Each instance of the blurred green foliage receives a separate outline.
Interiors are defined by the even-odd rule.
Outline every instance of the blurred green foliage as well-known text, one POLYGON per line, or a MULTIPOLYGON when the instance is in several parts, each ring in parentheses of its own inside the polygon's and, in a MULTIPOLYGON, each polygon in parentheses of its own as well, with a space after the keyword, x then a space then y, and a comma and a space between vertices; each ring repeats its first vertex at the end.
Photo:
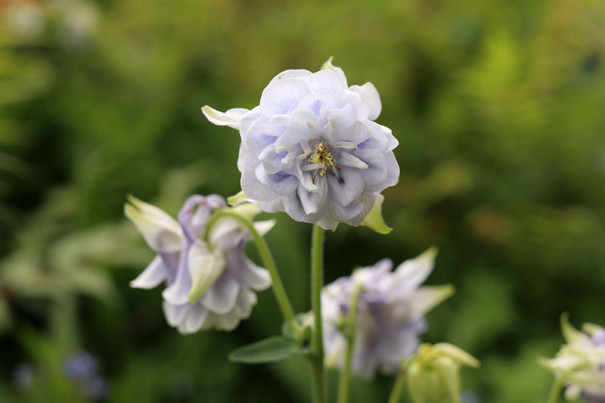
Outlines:
MULTIPOLYGON (((232 195, 239 191, 236 165, 239 137, 232 131, 209 124, 198 110, 204 103, 222 109, 257 105, 261 90, 276 73, 289 68, 317 69, 331 55, 353 84, 373 81, 382 96, 383 112, 379 122, 392 128, 401 145, 395 150, 402 172, 399 185, 385 191, 384 216, 394 232, 380 237, 366 229, 343 227, 327 235, 326 282, 349 273, 354 266, 371 264, 386 256, 398 263, 436 244, 441 251, 430 284, 454 283, 458 294, 428 316, 430 328, 425 341, 455 343, 483 361, 480 371, 463 371, 464 387, 472 401, 511 403, 545 401, 552 376, 536 364, 536 356, 554 356, 561 339, 558 316, 568 310, 574 323, 588 321, 605 324, 605 98, 605 3, 598 0, 543 0, 531 1, 357 0, 322 2, 218 0, 180 1, 0 0, 0 330, 0 401, 74 401, 85 398, 61 376, 62 359, 83 349, 94 353, 110 386, 108 401, 190 402, 261 401, 308 401, 309 374, 305 364, 294 359, 274 365, 246 366, 229 363, 225 357, 234 348, 279 332, 281 318, 269 291, 262 293, 251 318, 232 333, 210 332, 181 337, 164 322, 159 291, 129 290, 128 283, 153 257, 121 212, 128 192, 175 214, 189 193, 232 195), (31 380, 14 381, 14 369, 23 364, 31 366, 31 380)), ((308 227, 278 215, 278 225, 267 237, 296 310, 308 311, 308 227)), ((352 396, 359 402, 385 401, 394 380, 384 377, 371 382, 355 381, 352 396)))

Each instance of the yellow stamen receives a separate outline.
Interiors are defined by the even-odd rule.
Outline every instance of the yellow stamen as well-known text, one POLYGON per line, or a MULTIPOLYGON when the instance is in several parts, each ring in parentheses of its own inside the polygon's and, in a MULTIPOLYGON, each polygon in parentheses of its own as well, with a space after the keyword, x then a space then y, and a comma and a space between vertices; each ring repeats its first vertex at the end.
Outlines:
POLYGON ((325 176, 328 169, 335 167, 337 169, 341 169, 335 165, 335 161, 331 152, 327 152, 327 147, 324 143, 320 142, 315 147, 315 152, 310 156, 308 161, 314 164, 318 165, 312 175, 312 181, 314 184, 317 173, 319 172, 321 176, 325 176))

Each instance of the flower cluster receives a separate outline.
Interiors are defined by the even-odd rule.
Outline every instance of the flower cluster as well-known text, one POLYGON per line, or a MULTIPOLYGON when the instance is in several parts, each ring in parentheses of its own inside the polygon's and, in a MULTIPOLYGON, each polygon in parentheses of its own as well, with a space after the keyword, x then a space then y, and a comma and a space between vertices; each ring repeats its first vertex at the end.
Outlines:
MULTIPOLYGON (((235 219, 227 217, 220 218, 208 233, 206 228, 213 212, 226 207, 225 199, 216 195, 205 196, 195 195, 188 198, 179 213, 177 222, 161 209, 131 197, 130 204, 125 204, 125 214, 134 223, 149 245, 158 255, 150 264, 130 285, 137 288, 152 288, 165 281, 167 286, 163 293, 163 308, 168 323, 184 334, 192 333, 202 329, 214 328, 228 330, 235 328, 242 319, 247 318, 256 302, 256 294, 250 290, 263 290, 271 285, 270 275, 265 269, 258 267, 245 256, 244 247, 250 236, 249 231, 243 228, 235 219)), ((232 208, 238 213, 251 218, 260 211, 251 203, 232 208)), ((273 225, 273 221, 253 223, 258 232, 264 235, 273 225)))
POLYGON ((345 74, 328 60, 321 71, 314 73, 304 70, 287 70, 277 75, 263 91, 259 105, 251 110, 236 108, 223 113, 206 106, 201 110, 213 124, 230 126, 240 131, 241 139, 238 166, 241 173, 241 187, 246 196, 257 203, 264 212, 284 211, 297 221, 315 223, 326 229, 334 229, 341 222, 356 226, 362 224, 376 203, 381 203, 380 191, 397 183, 400 170, 392 150, 399 144, 388 128, 374 122, 381 112, 380 97, 373 84, 348 86, 345 74))
POLYGON ((540 361, 543 365, 553 371, 567 386, 565 395, 568 400, 574 400, 580 397, 590 403, 605 402, 605 328, 589 323, 584 324, 581 332, 575 329, 569 324, 567 316, 565 314, 562 318, 562 331, 567 344, 563 345, 554 359, 540 361))
POLYGON ((99 368, 97 359, 88 352, 80 352, 69 357, 65 360, 63 368, 66 377, 71 381, 77 384, 83 394, 95 400, 103 399, 107 394, 108 390, 108 386, 105 380, 98 374, 99 368))
POLYGON ((368 378, 373 376, 377 368, 386 373, 396 373, 404 360, 410 357, 419 346, 419 335, 425 331, 427 326, 423 315, 454 292, 451 286, 429 286, 419 287, 432 271, 436 254, 434 248, 429 250, 416 258, 405 261, 392 271, 392 261, 385 259, 372 266, 356 270, 352 276, 341 278, 326 286, 322 293, 322 300, 324 339, 326 353, 325 362, 328 367, 339 367, 343 365, 347 342, 343 326, 351 306, 351 297, 355 287, 360 287, 357 303, 357 312, 352 367, 356 374, 368 378))

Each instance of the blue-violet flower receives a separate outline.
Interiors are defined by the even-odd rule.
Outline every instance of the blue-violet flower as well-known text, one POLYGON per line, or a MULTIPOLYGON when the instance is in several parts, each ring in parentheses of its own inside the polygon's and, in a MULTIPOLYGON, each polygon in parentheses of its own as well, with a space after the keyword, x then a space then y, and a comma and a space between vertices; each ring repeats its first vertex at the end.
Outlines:
POLYGON ((202 110, 209 121, 217 125, 225 125, 239 130, 241 137, 238 165, 241 175, 241 187, 246 196, 257 203, 264 212, 284 211, 296 221, 315 223, 326 229, 334 229, 341 222, 356 226, 361 225, 376 203, 382 202, 380 192, 398 182, 399 169, 393 150, 398 144, 390 129, 374 122, 381 112, 380 96, 372 83, 348 86, 344 72, 327 61, 320 72, 312 73, 306 70, 287 70, 277 75, 263 91, 259 105, 250 110, 239 108, 231 109, 223 113, 206 106, 202 110))
MULTIPOLYGON (((270 274, 264 269, 257 266, 244 255, 245 243, 251 239, 250 232, 233 218, 225 217, 218 220, 208 234, 205 228, 213 212, 226 207, 225 199, 217 195, 204 196, 194 195, 187 199, 176 221, 159 208, 131 197, 130 204, 125 204, 125 214, 137 227, 150 247, 158 254, 146 269, 130 284, 134 288, 152 288, 165 281, 167 286, 163 293, 163 308, 168 323, 183 334, 193 333, 201 329, 215 328, 225 330, 233 330, 242 319, 249 317, 252 308, 256 303, 256 294, 250 290, 263 290, 271 285, 270 274)), ((260 211, 254 204, 248 203, 231 208, 250 219, 260 211)), ((271 229, 273 221, 254 222, 255 229, 262 235, 271 229)))
POLYGON ((350 309, 352 291, 356 287, 361 287, 358 298, 352 366, 353 372, 365 378, 371 378, 377 369, 388 374, 396 373, 404 360, 410 357, 418 347, 420 342, 419 335, 425 331, 427 326, 424 314, 448 297, 454 292, 452 286, 427 286, 419 287, 432 271, 436 253, 435 249, 430 249, 417 258, 405 261, 392 272, 392 261, 385 259, 380 261, 373 266, 358 269, 349 277, 343 277, 326 286, 322 292, 322 303, 325 353, 325 362, 327 367, 343 367, 347 343, 343 327, 350 309))

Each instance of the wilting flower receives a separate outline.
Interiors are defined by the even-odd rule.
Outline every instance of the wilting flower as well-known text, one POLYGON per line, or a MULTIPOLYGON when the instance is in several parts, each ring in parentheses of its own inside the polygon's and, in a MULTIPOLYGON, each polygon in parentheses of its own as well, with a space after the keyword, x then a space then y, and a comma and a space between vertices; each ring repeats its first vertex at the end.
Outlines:
POLYGON ((416 258, 405 261, 392 272, 392 261, 385 259, 372 266, 356 270, 352 276, 341 278, 326 286, 322 293, 322 303, 326 367, 339 367, 343 366, 347 343, 343 326, 351 306, 351 295, 355 287, 360 287, 358 299, 352 367, 353 371, 359 375, 368 378, 373 376, 378 367, 385 373, 396 373, 404 360, 410 357, 419 346, 419 335, 425 331, 427 326, 423 315, 454 292, 451 286, 429 286, 419 287, 432 271, 437 250, 430 249, 416 258))
MULTIPOLYGON (((125 214, 136 225, 148 244, 158 255, 142 273, 130 285, 137 288, 152 288, 165 281, 167 286, 163 293, 163 307, 168 323, 184 335, 202 329, 214 328, 228 330, 235 328, 241 319, 248 318, 257 296, 251 290, 263 290, 271 285, 270 274, 249 260, 244 253, 245 244, 250 238, 249 231, 243 228, 235 219, 227 217, 219 219, 208 234, 205 228, 213 212, 226 207, 225 199, 217 195, 204 196, 195 195, 188 198, 179 213, 177 222, 159 208, 133 198, 125 207, 125 214)), ((236 212, 251 219, 259 211, 257 206, 249 203, 232 208, 236 212)), ((253 223, 258 232, 264 235, 273 225, 272 221, 253 223)))
POLYGON ((213 124, 230 126, 240 131, 241 143, 238 162, 243 192, 266 212, 284 211, 297 221, 316 223, 326 229, 334 229, 341 222, 356 226, 361 224, 377 202, 381 202, 379 195, 382 190, 398 183, 399 167, 392 151, 398 144, 390 129, 374 122, 381 112, 380 96, 372 83, 349 86, 343 71, 328 61, 321 71, 314 73, 304 70, 287 70, 277 75, 263 91, 259 105, 251 110, 236 108, 223 113, 206 106, 201 110, 213 124))
POLYGON ((434 345, 426 344, 421 345, 412 359, 404 365, 404 374, 406 378, 410 395, 414 403, 433 402, 439 402, 449 398, 454 402, 458 402, 460 393, 460 379, 459 370, 461 365, 477 368, 480 362, 456 346, 446 343, 439 343, 434 345))
POLYGON ((563 345, 553 360, 540 360, 541 364, 553 371, 556 377, 561 379, 567 386, 565 395, 568 400, 577 400, 580 396, 590 403, 605 402, 605 328, 589 323, 584 324, 581 332, 575 329, 569 324, 567 315, 563 315, 561 321, 563 334, 567 344, 563 345))

